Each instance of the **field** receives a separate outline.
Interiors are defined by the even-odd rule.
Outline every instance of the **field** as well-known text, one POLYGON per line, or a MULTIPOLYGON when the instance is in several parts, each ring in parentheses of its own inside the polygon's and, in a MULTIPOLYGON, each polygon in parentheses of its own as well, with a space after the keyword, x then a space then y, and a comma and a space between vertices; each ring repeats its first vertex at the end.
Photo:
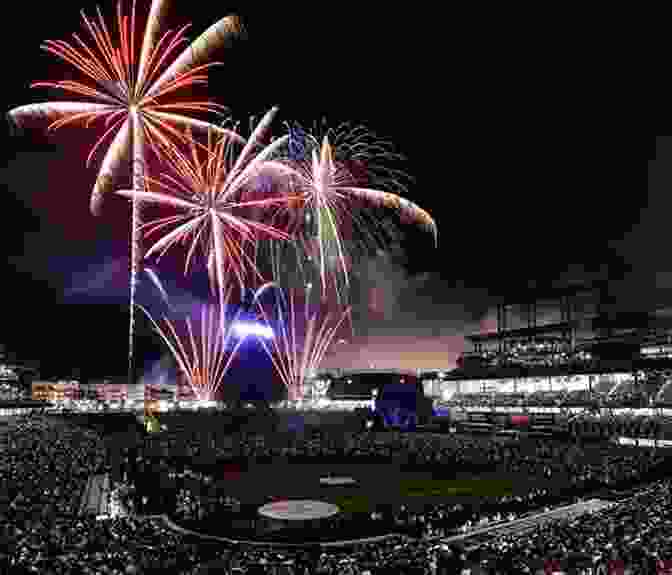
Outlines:
MULTIPOLYGON (((530 476, 524 471, 516 472, 448 464, 428 466, 408 458, 403 450, 390 456, 382 455, 376 459, 366 456, 346 457, 327 454, 291 459, 278 456, 254 459, 242 457, 215 457, 207 448, 208 438, 218 435, 220 448, 224 445, 233 450, 241 440, 240 428, 262 432, 268 445, 286 445, 297 436, 310 434, 311 429, 329 430, 329 435, 337 437, 356 429, 356 417, 348 413, 309 414, 305 418, 295 412, 265 414, 250 412, 246 414, 169 414, 160 418, 169 431, 142 438, 141 429, 132 416, 110 415, 78 416, 72 418, 80 424, 96 427, 109 438, 111 447, 118 443, 148 445, 164 437, 186 434, 207 447, 201 455, 186 457, 176 453, 169 455, 169 467, 194 471, 213 477, 212 489, 218 494, 233 496, 243 504, 238 515, 222 516, 217 521, 181 523, 186 527, 208 534, 240 539, 294 540, 299 534, 279 531, 261 532, 254 524, 258 508, 271 500, 308 499, 325 501, 339 505, 341 524, 311 529, 308 535, 319 540, 344 534, 367 536, 390 532, 390 524, 369 522, 371 512, 404 507, 418 511, 447 503, 466 503, 476 507, 486 498, 509 494, 526 495, 531 489, 541 487, 558 492, 567 488, 567 477, 557 473, 551 482, 538 475, 530 476), (324 486, 319 481, 328 475, 350 477, 356 484, 348 486, 324 486)), ((171 514, 178 480, 158 471, 158 466, 149 465, 150 470, 134 478, 139 489, 159 505, 151 511, 171 514)), ((439 434, 417 433, 405 436, 414 441, 432 442, 435 447, 451 439, 439 434)), ((374 436, 384 445, 396 437, 390 432, 379 432, 374 436)), ((197 480, 181 479, 195 494, 202 488, 197 480)), ((477 459, 480 451, 476 446, 467 457, 477 459)), ((534 439, 522 439, 529 449, 534 447, 534 439)), ((599 448, 594 453, 599 459, 599 448)))

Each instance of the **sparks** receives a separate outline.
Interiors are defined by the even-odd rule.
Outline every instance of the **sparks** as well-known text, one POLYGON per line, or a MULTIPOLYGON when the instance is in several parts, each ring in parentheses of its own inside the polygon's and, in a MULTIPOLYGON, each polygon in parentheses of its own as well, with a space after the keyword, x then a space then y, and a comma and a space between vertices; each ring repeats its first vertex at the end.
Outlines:
POLYGON ((333 340, 339 329, 350 313, 350 308, 346 308, 339 316, 309 310, 307 300, 302 314, 295 304, 296 295, 294 290, 290 290, 288 302, 282 290, 276 290, 280 297, 276 299, 276 305, 265 305, 261 297, 263 292, 259 292, 255 300, 259 315, 269 330, 273 331, 274 337, 269 340, 259 337, 258 340, 271 360, 277 373, 286 387, 291 400, 303 398, 306 380, 316 373, 330 347, 333 340))
POLYGON ((326 131, 321 140, 298 126, 290 126, 290 136, 283 157, 271 163, 286 166, 290 171, 290 190, 299 201, 288 202, 288 209, 300 217, 293 219, 300 230, 301 244, 310 261, 317 267, 324 299, 329 285, 333 285, 341 301, 341 293, 349 287, 349 270, 353 254, 345 238, 346 232, 361 236, 362 247, 386 245, 386 238, 382 222, 365 220, 366 210, 358 210, 355 201, 365 207, 381 207, 396 210, 403 220, 419 224, 431 232, 436 240, 436 224, 427 212, 398 194, 384 191, 383 188, 392 188, 403 193, 407 192, 402 171, 385 168, 385 161, 400 159, 385 142, 379 141, 361 126, 351 128, 344 124, 333 130, 326 131), (361 185, 364 180, 374 182, 376 189, 361 185))
MULTIPOLYGON (((196 398, 202 401, 214 401, 228 371, 242 344, 251 335, 237 329, 242 311, 238 306, 235 312, 231 312, 232 306, 228 306, 233 290, 231 286, 225 291, 223 305, 219 306, 204 304, 200 310, 200 318, 195 322, 189 315, 181 322, 176 322, 164 315, 161 322, 155 320, 144 307, 139 306, 151 322, 155 330, 168 348, 180 371, 190 386, 196 398)), ((266 285, 259 289, 264 290, 266 285)))
MULTIPOLYGON (((261 171, 268 173, 267 160, 286 141, 281 138, 263 147, 260 140, 278 109, 274 108, 266 114, 248 140, 239 137, 235 140, 225 135, 214 142, 212 137, 208 137, 207 156, 203 159, 198 146, 190 139, 191 154, 175 151, 166 157, 171 170, 157 178, 145 177, 145 183, 157 191, 117 190, 118 194, 128 197, 138 197, 144 202, 166 206, 179 213, 151 221, 145 224, 147 238, 160 231, 163 235, 147 250, 146 258, 156 254, 160 258, 172 247, 179 244, 188 245, 185 263, 185 274, 190 270, 194 254, 199 250, 206 261, 212 288, 223 290, 229 279, 234 279, 242 289, 250 273, 263 282, 251 253, 259 236, 267 236, 277 240, 290 240, 286 232, 247 215, 245 211, 254 208, 263 210, 287 201, 285 196, 246 201, 242 196, 261 171), (235 148, 240 138, 245 145, 235 158, 235 148)), ((287 172, 274 164, 269 170, 281 178, 287 172)))
MULTIPOLYGON (((104 120, 104 131, 92 148, 87 158, 87 167, 102 144, 113 138, 102 161, 91 196, 90 209, 95 215, 100 212, 103 198, 113 187, 114 181, 131 153, 133 188, 142 189, 145 167, 145 143, 156 153, 169 152, 175 148, 174 138, 181 140, 183 136, 177 127, 186 126, 198 130, 207 129, 211 124, 186 116, 195 112, 221 112, 222 106, 205 100, 175 99, 179 92, 206 83, 208 69, 218 63, 207 63, 212 53, 243 29, 237 16, 224 17, 210 27, 176 57, 178 51, 187 40, 184 34, 188 26, 158 36, 167 4, 166 0, 152 0, 139 56, 136 52, 136 1, 133 0, 130 18, 123 14, 121 0, 117 4, 117 36, 115 42, 98 8, 97 18, 89 18, 82 12, 83 27, 89 38, 89 44, 73 33, 73 42, 48 40, 41 46, 44 50, 78 70, 85 79, 33 83, 31 87, 56 89, 92 101, 78 102, 51 102, 22 106, 10 111, 9 116, 18 126, 29 120, 47 118, 49 131, 74 123, 87 127, 94 122, 104 120)), ((135 382, 133 359, 135 297, 139 274, 142 268, 143 250, 140 228, 142 221, 141 201, 136 196, 132 201, 129 333, 129 385, 135 382)))
POLYGON ((140 53, 136 54, 135 30, 136 4, 134 0, 130 18, 123 14, 121 1, 117 6, 117 37, 115 43, 99 10, 95 19, 82 14, 84 28, 90 39, 89 45, 77 34, 73 34, 74 42, 48 40, 41 46, 44 50, 76 68, 85 78, 81 81, 70 80, 35 82, 30 87, 55 89, 86 98, 94 102, 52 102, 22 106, 10 111, 10 117, 19 125, 31 120, 46 117, 49 131, 74 123, 86 126, 104 120, 105 130, 93 146, 87 158, 87 167, 104 143, 114 136, 102 163, 91 197, 91 211, 99 214, 104 194, 111 190, 112 183, 128 154, 132 136, 146 142, 158 153, 161 148, 176 149, 170 136, 183 141, 185 136, 177 127, 185 126, 202 131, 212 125, 187 116, 194 112, 222 114, 225 107, 208 100, 179 99, 179 93, 197 85, 207 85, 207 70, 221 62, 206 62, 214 51, 241 31, 241 23, 235 15, 223 18, 209 28, 176 58, 177 51, 188 41, 184 33, 189 26, 165 33, 159 38, 159 26, 166 7, 166 0, 153 0, 140 53))

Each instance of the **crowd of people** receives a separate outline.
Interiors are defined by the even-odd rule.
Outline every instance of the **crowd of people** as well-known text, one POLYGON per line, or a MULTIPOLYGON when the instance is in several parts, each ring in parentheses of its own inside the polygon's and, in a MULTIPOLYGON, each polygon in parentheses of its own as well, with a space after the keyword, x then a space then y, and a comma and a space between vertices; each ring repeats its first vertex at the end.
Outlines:
POLYGON ((574 407, 597 408, 603 407, 618 408, 632 408, 667 407, 671 404, 669 398, 657 398, 655 392, 628 388, 612 392, 582 389, 578 390, 535 391, 530 393, 516 392, 456 392, 448 399, 441 402, 444 406, 453 407, 511 406, 530 407, 554 407, 565 408, 574 407))
MULTIPOLYGON (((191 430, 181 430, 150 437, 146 443, 147 449, 140 459, 142 465, 156 469, 174 469, 182 477, 188 474, 191 463, 200 457, 208 461, 247 460, 336 461, 395 462, 398 466, 433 470, 435 478, 458 470, 466 474, 498 473, 504 476, 524 476, 533 483, 550 487, 530 489, 526 495, 510 494, 479 497, 478 510, 459 505, 435 505, 420 512, 403 509, 387 509, 382 519, 395 526, 395 531, 418 537, 449 535, 468 527, 519 517, 529 512, 573 501, 590 493, 622 491, 664 475, 667 463, 660 451, 618 447, 611 444, 594 444, 586 446, 558 441, 524 442, 487 437, 414 435, 398 433, 329 433, 317 430, 310 434, 289 436, 242 434, 235 436, 191 430), (183 455, 174 458, 171 453, 183 455)), ((201 487, 190 488, 183 482, 180 487, 180 508, 185 517, 206 519, 232 507, 237 503, 216 490, 212 477, 206 473, 198 474, 201 487)))
POLYGON ((671 422, 670 417, 642 415, 631 413, 613 414, 583 413, 575 416, 569 420, 569 430, 571 435, 575 437, 594 437, 609 438, 618 436, 630 438, 640 438, 655 439, 662 438, 664 429, 670 427, 671 422))
POLYGON ((627 570, 632 574, 672 573, 672 482, 665 480, 653 484, 623 502, 586 516, 558 521, 539 527, 531 533, 507 535, 482 544, 472 555, 486 567, 506 572, 531 573, 533 566, 551 562, 558 571, 566 571, 571 568, 592 569, 594 573, 623 573, 627 570))
POLYGON ((587 407, 598 406, 605 403, 607 399, 605 394, 586 390, 569 391, 565 390, 539 391, 529 393, 519 392, 456 392, 449 399, 440 401, 444 405, 450 407, 514 406, 527 407, 587 407))
MULTIPOLYGON (((136 446, 124 446, 116 453, 98 431, 43 417, 18 417, 0 428, 2 455, 0 470, 0 540, 0 572, 122 574, 165 572, 195 575, 214 565, 224 573, 355 575, 410 574, 486 573, 543 572, 550 562, 566 572, 596 573, 617 564, 633 573, 652 573, 651 568, 672 559, 672 488, 669 481, 660 480, 666 469, 662 450, 623 448, 606 443, 590 445, 552 441, 520 442, 489 437, 439 436, 424 434, 313 431, 302 434, 231 434, 212 429, 173 428, 166 432, 138 438, 136 446), (212 458, 285 458, 298 461, 317 458, 396 462, 400 464, 466 472, 521 472, 538 483, 525 494, 515 493, 481 498, 478 504, 459 502, 412 508, 405 505, 388 510, 399 536, 347 547, 316 547, 312 549, 262 549, 249 546, 213 544, 169 529, 158 517, 133 514, 103 518, 80 515, 81 498, 90 475, 110 472, 117 487, 140 474, 150 475, 160 470, 175 474, 184 473, 188 462, 212 458), (572 501, 598 490, 618 494, 620 500, 607 510, 545 525, 532 532, 499 536, 472 549, 442 543, 443 538, 462 535, 572 501), (564 560, 578 550, 591 555, 571 563, 564 560)), ((200 512, 198 495, 176 491, 175 503, 202 516, 217 511, 217 505, 235 507, 237 501, 222 492, 200 512)), ((128 502, 134 501, 133 489, 126 489, 128 502)))
POLYGON ((280 459, 296 462, 315 461, 367 462, 394 463, 400 466, 451 472, 478 473, 490 471, 505 472, 524 472, 529 477, 541 479, 559 479, 573 491, 582 486, 591 488, 602 483, 607 486, 633 482, 640 476, 645 477, 665 469, 664 451, 614 446, 608 443, 588 444, 551 440, 533 441, 477 436, 360 432, 337 430, 333 432, 318 428, 302 434, 223 433, 214 426, 210 429, 174 428, 164 433, 150 436, 144 442, 142 452, 123 452, 122 466, 138 459, 140 465, 157 469, 175 467, 181 470, 197 461, 273 461, 280 459))

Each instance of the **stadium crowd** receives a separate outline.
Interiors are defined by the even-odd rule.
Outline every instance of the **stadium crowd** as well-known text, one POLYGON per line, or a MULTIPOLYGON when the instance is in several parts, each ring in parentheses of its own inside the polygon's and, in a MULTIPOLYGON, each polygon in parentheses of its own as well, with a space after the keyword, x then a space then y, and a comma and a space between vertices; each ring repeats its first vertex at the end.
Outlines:
POLYGON ((608 438, 616 436, 635 438, 657 439, 661 437, 663 428, 669 428, 672 422, 671 418, 667 416, 652 416, 627 413, 619 414, 607 413, 602 415, 597 413, 583 413, 575 416, 569 420, 569 430, 571 435, 578 438, 595 437, 608 438))
POLYGON ((611 408, 648 408, 652 407, 663 408, 671 406, 669 397, 657 397, 655 392, 647 392, 643 390, 623 389, 610 393, 603 391, 581 389, 577 390, 536 391, 531 393, 515 392, 456 392, 449 399, 440 401, 443 406, 454 407, 489 407, 504 406, 537 407, 557 407, 561 408, 580 407, 599 409, 604 407, 611 408))
MULTIPOLYGON (((574 501, 583 495, 600 490, 622 490, 631 488, 642 481, 654 479, 665 473, 665 457, 653 450, 642 451, 605 444, 582 447, 571 443, 498 441, 485 437, 407 435, 399 433, 328 434, 320 430, 309 435, 283 437, 249 434, 227 439, 224 445, 216 445, 219 439, 188 431, 184 434, 162 434, 148 439, 147 465, 158 469, 171 467, 176 462, 181 469, 175 472, 183 477, 190 472, 182 467, 196 456, 203 456, 204 444, 210 445, 214 452, 206 460, 226 458, 292 459, 297 461, 338 459, 388 462, 397 460, 398 465, 433 469, 434 476, 440 476, 443 469, 452 471, 456 469, 470 473, 521 473, 539 484, 554 483, 554 489, 531 488, 525 496, 511 494, 480 497, 477 510, 460 505, 435 505, 418 513, 403 508, 386 510, 381 519, 395 525, 395 530, 416 537, 443 536, 496 522, 515 519, 529 512, 574 501), (172 461, 167 446, 188 456, 172 461)), ((180 509, 183 517, 205 519, 240 503, 224 496, 212 487, 213 477, 201 472, 198 476, 201 484, 195 490, 181 484, 180 509)))
POLYGON ((623 566, 623 573, 650 573, 672 557, 672 492, 669 480, 637 488, 638 482, 655 480, 666 471, 660 451, 624 449, 608 444, 590 446, 546 441, 525 443, 473 437, 359 433, 341 434, 323 432, 266 436, 250 433, 235 438, 214 431, 205 433, 184 429, 141 438, 135 452, 127 447, 115 454, 98 432, 42 417, 18 418, 9 427, 0 427, 2 454, 0 466, 0 572, 62 574, 205 573, 208 566, 230 573, 351 575, 481 573, 544 573, 550 561, 569 573, 595 573, 612 565, 623 566), (170 530, 157 518, 131 515, 100 519, 80 515, 81 498, 89 475, 120 470, 120 475, 172 467, 174 452, 190 458, 211 452, 219 457, 357 458, 470 470, 521 470, 540 479, 557 476, 565 486, 560 492, 545 487, 531 490, 527 496, 513 495, 485 498, 478 506, 451 504, 421 510, 401 508, 393 511, 402 536, 355 546, 272 550, 233 545, 224 548, 170 530), (441 538, 540 510, 597 489, 627 489, 634 492, 620 494, 621 500, 608 510, 541 527, 537 532, 506 535, 480 544, 477 549, 441 544, 441 538), (589 552, 590 564, 562 563, 576 551, 589 552))
POLYGON ((594 568, 595 573, 624 573, 627 569, 631 574, 672 573, 672 484, 669 480, 655 483, 621 503, 586 516, 554 522, 537 528, 533 533, 518 534, 514 533, 483 544, 472 555, 486 567, 506 572, 531 572, 530 565, 550 561, 558 571, 566 569, 569 563, 594 568))
POLYGON ((135 460, 143 468, 175 468, 183 473, 185 466, 197 461, 257 460, 270 462, 280 458, 294 462, 315 461, 341 461, 392 462, 403 467, 424 468, 452 473, 456 469, 466 473, 497 471, 516 472, 523 471, 532 478, 545 479, 560 478, 570 492, 576 492, 578 488, 594 489, 602 485, 612 488, 665 471, 665 459, 660 450, 621 447, 607 443, 582 444, 550 440, 520 442, 514 439, 477 436, 358 432, 331 432, 318 428, 302 434, 278 433, 270 435, 253 433, 225 434, 216 429, 204 430, 183 428, 147 437, 141 450, 126 450, 121 453, 122 469, 131 472, 135 460))

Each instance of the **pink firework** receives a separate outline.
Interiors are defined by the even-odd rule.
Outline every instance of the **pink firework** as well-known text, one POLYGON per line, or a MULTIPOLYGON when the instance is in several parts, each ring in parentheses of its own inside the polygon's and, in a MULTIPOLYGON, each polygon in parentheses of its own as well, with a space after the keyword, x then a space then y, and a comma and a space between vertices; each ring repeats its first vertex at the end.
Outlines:
POLYGON ((362 126, 353 128, 343 125, 325 133, 321 141, 301 128, 291 128, 288 148, 283 157, 270 163, 282 165, 290 171, 290 189, 299 200, 288 203, 288 210, 300 216, 295 219, 308 258, 317 268, 324 298, 329 285, 333 284, 338 294, 349 287, 349 269, 352 255, 347 236, 360 236, 362 247, 385 245, 382 223, 372 218, 364 219, 367 208, 382 207, 396 211, 403 222, 415 223, 430 231, 436 240, 436 224, 429 214, 414 203, 395 193, 385 192, 384 187, 406 192, 401 171, 384 167, 386 162, 399 160, 399 156, 391 152, 389 144, 378 140, 362 126), (375 188, 366 185, 371 180, 375 188))
POLYGON ((150 320, 153 326, 170 352, 179 369, 198 400, 209 401, 215 400, 219 389, 240 347, 248 336, 235 329, 241 313, 239 306, 234 313, 228 312, 233 289, 230 287, 225 291, 222 306, 206 305, 201 306, 199 317, 197 321, 188 316, 183 322, 175 322, 164 316, 161 322, 155 320, 145 308, 141 308, 150 320))
POLYGON ((215 141, 209 132, 207 155, 203 158, 198 146, 190 139, 190 155, 174 150, 166 157, 171 170, 158 178, 146 177, 145 181, 154 191, 120 190, 115 193, 166 207, 177 213, 145 223, 147 238, 159 232, 162 236, 153 243, 146 253, 147 257, 157 254, 160 259, 171 247, 181 244, 187 247, 185 274, 190 268, 194 254, 199 250, 206 262, 213 291, 219 290, 221 296, 229 280, 233 279, 241 288, 245 286, 251 271, 255 279, 262 279, 255 264, 253 252, 259 235, 283 241, 291 239, 286 232, 253 217, 251 210, 266 210, 288 200, 283 195, 245 201, 245 191, 254 187, 255 180, 261 173, 272 174, 281 179, 287 170, 274 164, 268 169, 268 158, 286 142, 283 137, 264 146, 260 142, 278 109, 274 108, 265 115, 247 141, 236 134, 235 139, 226 134, 215 141), (242 149, 236 154, 242 140, 242 149))
POLYGON ((306 380, 316 373, 339 330, 350 313, 350 307, 337 314, 322 313, 322 306, 311 311, 308 298, 304 303, 303 310, 296 304, 297 292, 290 289, 288 301, 285 297, 284 291, 274 290, 280 297, 276 299, 275 305, 265 305, 260 297, 263 292, 259 291, 255 299, 259 315, 267 326, 274 332, 274 337, 269 341, 259 337, 260 343, 271 360, 278 375, 287 388, 290 399, 303 399, 306 380))
MULTIPOLYGON (((85 102, 51 102, 22 106, 11 111, 9 116, 18 124, 35 119, 47 119, 50 130, 75 123, 88 127, 93 122, 104 121, 105 130, 91 150, 87 159, 87 166, 98 149, 112 138, 102 162, 91 197, 91 209, 94 214, 100 212, 102 197, 113 188, 114 181, 131 152, 133 188, 143 190, 145 163, 145 143, 157 153, 175 148, 170 136, 182 139, 178 126, 187 126, 199 130, 207 129, 209 124, 184 115, 196 112, 218 112, 221 107, 206 100, 175 100, 181 90, 207 82, 207 69, 216 64, 207 62, 214 51, 241 31, 240 21, 234 16, 223 18, 209 28, 179 54, 177 50, 187 41, 184 34, 188 26, 159 35, 168 4, 167 0, 153 0, 146 23, 141 47, 136 38, 136 4, 134 0, 130 17, 123 14, 121 1, 117 6, 117 35, 114 40, 98 8, 96 21, 82 14, 84 28, 89 37, 89 43, 73 33, 74 42, 48 40, 42 45, 46 51, 77 69, 84 76, 82 81, 35 82, 32 86, 53 88, 85 98, 85 102)), ((132 204, 129 348, 129 378, 134 380, 133 364, 134 304, 137 280, 143 259, 142 239, 139 229, 142 222, 141 202, 135 197, 132 204)))

